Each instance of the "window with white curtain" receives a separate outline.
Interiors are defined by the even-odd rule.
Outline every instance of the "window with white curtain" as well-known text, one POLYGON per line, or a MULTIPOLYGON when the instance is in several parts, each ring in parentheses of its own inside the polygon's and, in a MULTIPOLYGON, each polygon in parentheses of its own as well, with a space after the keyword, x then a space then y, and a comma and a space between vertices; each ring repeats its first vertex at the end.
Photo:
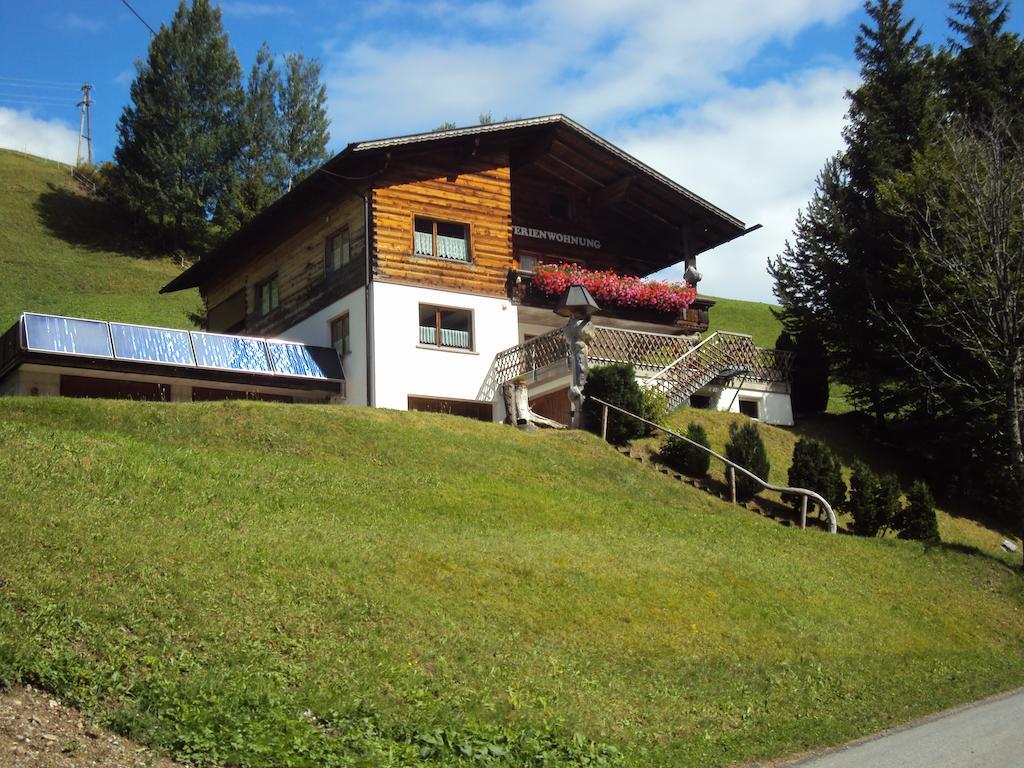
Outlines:
POLYGON ((472 313, 468 310, 446 308, 424 305, 419 306, 419 344, 451 349, 473 350, 472 325, 472 313))
POLYGON ((440 221, 416 216, 414 226, 413 251, 415 255, 433 257, 462 262, 470 262, 469 237, 469 227, 464 224, 440 221))

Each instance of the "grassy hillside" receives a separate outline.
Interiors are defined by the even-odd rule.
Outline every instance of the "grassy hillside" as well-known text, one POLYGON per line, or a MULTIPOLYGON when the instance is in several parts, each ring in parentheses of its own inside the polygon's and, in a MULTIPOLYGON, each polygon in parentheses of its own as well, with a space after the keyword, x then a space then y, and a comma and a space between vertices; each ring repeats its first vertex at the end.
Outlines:
POLYGON ((0 149, 0 275, 4 276, 0 297, 0 332, 10 326, 24 310, 174 327, 191 327, 187 312, 200 308, 198 293, 191 291, 165 296, 158 295, 159 288, 181 271, 180 267, 167 258, 158 258, 146 253, 126 231, 122 218, 106 204, 81 193, 70 181, 66 166, 0 149))
POLYGON ((1024 580, 991 558, 899 541, 867 540, 785 528, 632 463, 587 434, 524 432, 440 415, 346 408, 245 403, 163 404, 48 399, 0 400, 0 466, 4 503, 0 523, 0 680, 37 682, 129 734, 202 765, 726 765, 848 739, 948 705, 1024 683, 1024 580))
MULTIPOLYGON (((800 418, 795 428, 780 428, 759 423, 758 428, 766 447, 771 467, 769 482, 786 485, 794 447, 800 437, 806 435, 823 440, 835 451, 843 465, 844 478, 849 482, 850 466, 855 459, 863 460, 877 473, 897 473, 905 490, 919 477, 910 461, 897 451, 884 449, 857 428, 855 422, 830 414, 800 418)), ((977 510, 970 510, 970 517, 953 510, 938 508, 937 513, 942 540, 947 544, 975 550, 1013 566, 1019 566, 1020 555, 1007 553, 1000 545, 1004 537, 1021 543, 1016 531, 987 526, 973 518, 979 517, 977 510)), ((745 423, 746 417, 735 414, 696 409, 684 409, 670 414, 665 425, 685 435, 687 423, 696 422, 705 428, 712 448, 722 453, 727 440, 730 423, 745 423)), ((656 452, 662 441, 659 437, 638 442, 637 447, 649 452, 656 452)), ((724 485, 725 477, 721 462, 712 461, 711 479, 724 485)), ((838 512, 841 526, 848 524, 851 520, 838 512)), ((760 498, 777 501, 776 494, 762 494, 760 498)), ((767 511, 782 513, 784 508, 771 506, 767 511)))
POLYGON ((709 312, 709 333, 717 331, 728 331, 752 335, 755 345, 774 348, 777 339, 782 330, 781 322, 772 314, 772 305, 756 302, 714 297, 709 297, 716 302, 709 312))

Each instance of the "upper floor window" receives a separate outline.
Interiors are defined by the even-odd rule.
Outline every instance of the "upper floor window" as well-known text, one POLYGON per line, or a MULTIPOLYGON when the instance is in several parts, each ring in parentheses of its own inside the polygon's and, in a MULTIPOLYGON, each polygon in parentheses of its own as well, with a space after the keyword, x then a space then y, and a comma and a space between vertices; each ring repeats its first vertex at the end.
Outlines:
POLYGON ((280 295, 278 279, 277 275, 275 275, 256 285, 255 293, 256 295, 256 306, 260 317, 266 316, 279 307, 280 303, 280 295))
POLYGON ((339 270, 347 266, 351 259, 349 230, 346 228, 327 238, 325 245, 325 269, 328 274, 339 270))
POLYGON ((414 255, 437 257, 454 261, 470 262, 469 237, 469 227, 463 224, 444 222, 416 216, 414 227, 414 255))
POLYGON ((330 322, 331 343, 340 355, 346 355, 351 351, 350 342, 350 318, 348 313, 346 313, 330 322))
POLYGON ((419 344, 455 349, 472 350, 472 313, 468 310, 453 309, 423 305, 419 306, 419 344))
POLYGON ((572 199, 566 192, 558 191, 552 191, 549 196, 549 214, 551 218, 561 220, 569 220, 573 218, 573 212, 572 199))

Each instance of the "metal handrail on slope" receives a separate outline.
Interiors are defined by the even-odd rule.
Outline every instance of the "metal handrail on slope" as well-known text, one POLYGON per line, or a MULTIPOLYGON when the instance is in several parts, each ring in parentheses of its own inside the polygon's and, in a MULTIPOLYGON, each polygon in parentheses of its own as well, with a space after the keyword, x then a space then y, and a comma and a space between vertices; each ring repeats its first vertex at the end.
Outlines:
POLYGON ((603 405, 602 428, 602 439, 606 439, 608 409, 610 408, 684 441, 689 444, 698 448, 724 463, 730 470, 729 474, 733 503, 736 499, 735 472, 739 472, 747 476, 766 490, 803 497, 801 513, 801 528, 806 527, 807 500, 815 500, 827 514, 829 532, 833 534, 837 533, 837 520, 834 512, 829 503, 819 494, 808 489, 778 486, 769 483, 748 470, 709 448, 665 427, 591 395, 588 399, 603 405))

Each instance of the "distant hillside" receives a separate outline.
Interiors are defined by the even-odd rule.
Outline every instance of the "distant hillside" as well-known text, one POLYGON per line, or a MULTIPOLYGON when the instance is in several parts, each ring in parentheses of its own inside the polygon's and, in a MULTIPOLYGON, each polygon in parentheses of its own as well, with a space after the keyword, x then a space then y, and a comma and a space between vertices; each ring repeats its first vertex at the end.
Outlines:
POLYGON ((187 313, 200 309, 201 303, 196 291, 160 296, 157 290, 182 270, 171 259, 151 257, 127 231, 119 214, 103 202, 83 194, 70 180, 68 166, 0 149, 0 332, 7 329, 24 310, 173 327, 191 327, 187 313))
POLYGON ((727 766, 832 744, 1024 682, 1023 579, 995 558, 911 542, 838 536, 783 527, 632 462, 588 434, 521 431, 447 416, 371 409, 243 403, 171 404, 36 398, 0 400, 0 686, 24 680, 46 688, 120 731, 196 765, 305 766, 727 766))
POLYGON ((709 332, 726 331, 751 335, 758 346, 773 348, 782 329, 781 323, 772 313, 773 305, 757 302, 715 297, 709 297, 717 303, 710 309, 710 323, 709 332))

